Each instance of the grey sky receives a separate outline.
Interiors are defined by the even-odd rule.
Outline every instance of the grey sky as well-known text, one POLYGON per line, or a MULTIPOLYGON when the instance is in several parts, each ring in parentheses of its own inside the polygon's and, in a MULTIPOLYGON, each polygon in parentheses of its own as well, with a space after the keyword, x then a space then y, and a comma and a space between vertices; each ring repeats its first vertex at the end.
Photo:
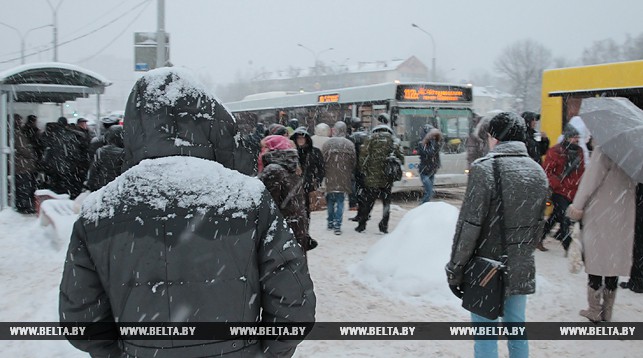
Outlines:
MULTIPOLYGON (((174 64, 191 68, 210 77, 215 84, 231 82, 238 73, 246 75, 260 71, 312 66, 314 54, 296 45, 300 42, 317 53, 332 46, 334 50, 321 53, 318 59, 328 64, 352 64, 362 61, 390 60, 415 55, 430 67, 432 55, 430 37, 410 25, 414 22, 434 36, 436 49, 437 67, 454 81, 467 80, 475 70, 493 71, 493 62, 504 47, 515 41, 530 38, 539 42, 551 50, 554 57, 564 57, 571 61, 579 59, 584 48, 590 46, 593 41, 611 38, 622 44, 628 34, 635 36, 642 32, 643 0, 627 0, 608 2, 597 0, 462 0, 458 1, 402 0, 166 0, 166 30, 171 35, 171 59, 174 64)), ((90 32, 122 15, 118 21, 81 39, 60 46, 58 60, 86 67, 98 58, 121 58, 133 64, 133 32, 156 30, 156 0, 151 1, 135 21, 136 16, 143 7, 133 8, 143 0, 64 0, 58 11, 59 43, 90 32), (87 62, 78 62, 89 57, 94 59, 87 62)), ((52 23, 52 12, 46 0, 2 1, 0 21, 20 29, 23 34, 30 29, 52 23)), ((16 31, 0 25, 0 71, 18 65, 19 61, 5 62, 20 56, 20 41, 16 31)), ((31 31, 26 37, 27 53, 50 46, 52 37, 51 27, 31 31)), ((51 61, 53 57, 51 50, 29 58, 26 62, 51 61)), ((49 0, 55 5, 61 0, 49 0)))

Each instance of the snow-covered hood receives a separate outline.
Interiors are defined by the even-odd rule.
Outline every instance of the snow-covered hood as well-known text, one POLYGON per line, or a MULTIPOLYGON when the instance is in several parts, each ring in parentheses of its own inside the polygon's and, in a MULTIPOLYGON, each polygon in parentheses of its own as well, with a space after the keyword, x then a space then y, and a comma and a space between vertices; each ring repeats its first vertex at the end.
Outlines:
POLYGON ((214 96, 210 93, 186 70, 178 68, 162 68, 146 73, 134 86, 126 106, 124 122, 125 170, 145 159, 179 155, 196 157, 218 161, 231 169, 234 165, 233 153, 238 144, 239 136, 234 118, 220 103, 214 96))

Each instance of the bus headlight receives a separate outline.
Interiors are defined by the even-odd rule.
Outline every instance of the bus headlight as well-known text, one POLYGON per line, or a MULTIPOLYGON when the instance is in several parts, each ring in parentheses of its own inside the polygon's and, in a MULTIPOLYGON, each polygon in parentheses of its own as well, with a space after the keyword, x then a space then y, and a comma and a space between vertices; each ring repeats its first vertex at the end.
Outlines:
POLYGON ((413 173, 411 171, 407 171, 406 173, 405 171, 405 177, 410 179, 411 178, 413 177, 413 173))

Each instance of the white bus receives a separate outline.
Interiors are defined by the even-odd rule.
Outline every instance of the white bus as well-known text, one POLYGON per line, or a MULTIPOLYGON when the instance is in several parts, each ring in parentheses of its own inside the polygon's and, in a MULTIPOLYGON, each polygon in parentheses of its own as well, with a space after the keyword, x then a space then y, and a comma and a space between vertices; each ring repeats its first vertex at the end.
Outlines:
POLYGON ((431 124, 442 131, 445 141, 441 155, 442 167, 436 175, 436 185, 465 185, 467 164, 466 155, 466 142, 472 127, 473 112, 472 90, 471 86, 437 83, 400 83, 396 82, 312 92, 270 92, 248 96, 241 101, 226 103, 225 107, 235 115, 240 129, 243 134, 252 132, 257 122, 262 122, 267 126, 273 123, 287 124, 289 119, 297 118, 300 125, 306 126, 312 135, 316 125, 323 122, 332 127, 336 121, 345 121, 350 126, 351 117, 360 117, 365 128, 371 129, 378 124, 376 118, 382 112, 390 115, 393 128, 401 142, 405 156, 404 174, 402 180, 395 183, 393 191, 423 190, 418 171, 419 157, 416 153, 416 147, 422 127, 426 124, 431 124))

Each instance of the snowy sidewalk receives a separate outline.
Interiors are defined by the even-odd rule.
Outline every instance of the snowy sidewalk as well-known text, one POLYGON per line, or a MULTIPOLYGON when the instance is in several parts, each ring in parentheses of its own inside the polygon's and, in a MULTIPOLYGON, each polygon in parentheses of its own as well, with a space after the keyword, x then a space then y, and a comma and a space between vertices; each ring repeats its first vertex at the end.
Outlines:
MULTIPOLYGON (((317 297, 317 321, 420 321, 424 322, 467 321, 468 315, 448 289, 443 268, 448 258, 452 237, 437 237, 445 233, 435 228, 417 229, 399 230, 397 226, 408 211, 394 205, 391 213, 390 234, 384 235, 377 230, 382 204, 377 202, 364 234, 355 232, 356 223, 346 220, 356 213, 345 211, 342 235, 338 236, 326 230, 326 212, 312 212, 311 235, 319 241, 319 247, 309 252, 309 263, 317 297), (402 250, 381 265, 402 270, 382 279, 381 272, 360 272, 361 262, 377 263, 382 251, 402 250), (398 279, 409 268, 439 267, 412 275, 405 280, 398 279), (424 258, 424 262, 408 262, 414 255, 424 258), (430 250, 424 249, 428 243, 416 243, 427 239, 430 250), (418 253, 404 252, 414 247, 418 253), (376 253, 368 253, 375 244, 376 253)), ((5 321, 57 321, 58 289, 68 241, 51 240, 51 229, 40 227, 34 215, 21 215, 6 209, 0 213, 0 273, 2 280, 0 287, 0 320, 5 321)), ((533 321, 583 321, 577 311, 585 307, 586 274, 569 274, 561 246, 552 242, 546 244, 551 250, 547 252, 536 251, 537 275, 537 293, 528 298, 527 319, 533 321)), ((472 341, 352 341, 304 341, 297 350, 295 357, 473 357, 472 341)), ((639 357, 643 347, 643 341, 530 341, 531 357, 575 358, 580 357, 639 357)), ((0 341, 2 357, 87 357, 65 341, 0 341)), ((643 296, 619 289, 614 312, 614 321, 643 321, 643 296)), ((446 222, 453 219, 449 210, 439 210, 436 220, 446 222)), ((501 356, 506 356, 505 344, 502 340, 499 346, 501 356)))

